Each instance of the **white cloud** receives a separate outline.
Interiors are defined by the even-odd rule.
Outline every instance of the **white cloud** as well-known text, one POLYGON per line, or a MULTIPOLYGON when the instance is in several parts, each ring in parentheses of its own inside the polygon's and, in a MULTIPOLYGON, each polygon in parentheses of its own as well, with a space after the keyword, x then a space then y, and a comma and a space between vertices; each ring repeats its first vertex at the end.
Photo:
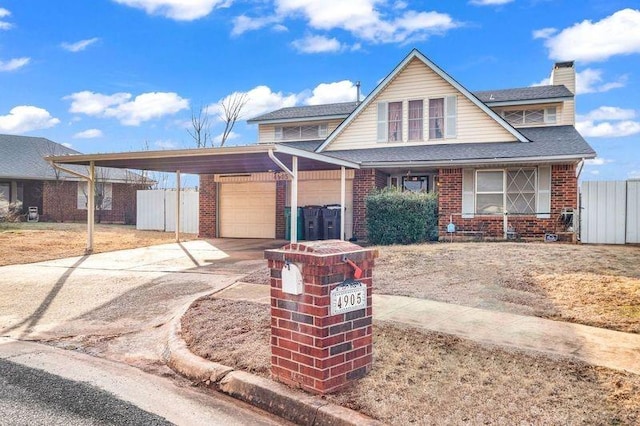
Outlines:
POLYGON ((113 0, 118 3, 143 10, 147 13, 153 15, 160 15, 172 19, 182 21, 190 21, 202 18, 208 15, 216 8, 228 7, 232 2, 232 0, 113 0))
POLYGON ((235 92, 229 95, 208 107, 209 112, 213 115, 219 115, 222 111, 221 105, 224 101, 243 93, 247 95, 247 102, 242 110, 241 119, 247 119, 252 118, 268 112, 276 110, 281 108, 295 106, 298 101, 298 95, 294 94, 284 94, 281 92, 273 92, 268 86, 260 85, 246 92, 235 92))
POLYGON ((590 174, 595 175, 596 175, 596 176, 600 174, 600 171, 598 170, 592 170, 591 169, 590 174))
MULTIPOLYGON (((241 136, 239 134, 232 131, 233 132, 230 132, 225 143, 229 142, 232 140, 237 139, 241 136)), ((222 141, 223 134, 221 133, 213 138, 213 140, 216 144, 220 144, 222 141)))
POLYGON ((50 128, 60 123, 59 119, 52 117, 50 113, 46 110, 38 107, 25 105, 13 107, 8 114, 0 117, 0 131, 13 134, 17 134, 36 130, 50 128))
POLYGON ((633 170, 629 172, 628 177, 630 179, 640 179, 640 170, 633 170))
POLYGON ((65 42, 61 44, 61 47, 71 52, 78 52, 84 50, 91 45, 99 41, 99 38, 95 37, 94 38, 82 40, 74 43, 69 43, 65 42))
POLYGON ((620 76, 617 81, 603 83, 602 70, 589 68, 576 73, 576 90, 577 94, 582 94, 600 92, 605 92, 617 88, 624 87, 628 78, 627 75, 620 76))
POLYGON ((292 42, 292 46, 301 53, 316 53, 335 52, 340 51, 343 47, 341 43, 335 38, 330 38, 318 35, 309 35, 302 39, 299 39, 292 42))
POLYGON ((18 69, 28 64, 32 60, 28 57, 24 57, 20 58, 15 58, 8 61, 0 61, 0 72, 13 71, 18 69))
POLYGON ((612 160, 606 159, 599 157, 597 157, 593 159, 589 159, 585 160, 585 164, 591 166, 600 166, 611 163, 614 161, 612 160))
POLYGON ((108 95, 86 91, 75 93, 64 98, 72 100, 70 112, 102 117, 117 118, 123 125, 136 126, 142 122, 147 121, 176 113, 189 107, 189 101, 172 92, 151 92, 141 94, 132 99, 132 95, 128 93, 119 93, 108 95))
POLYGON ((538 30, 534 30, 532 34, 534 39, 547 39, 558 32, 559 31, 555 28, 547 27, 549 28, 543 28, 538 30))
POLYGON ((260 29, 270 25, 275 24, 273 28, 277 31, 285 31, 288 29, 283 25, 279 24, 280 18, 276 16, 252 17, 241 15, 233 18, 233 27, 231 33, 232 36, 238 36, 246 32, 260 29))
POLYGON ((612 56, 640 53, 640 10, 623 9, 597 22, 586 20, 563 30, 545 41, 545 45, 549 50, 549 58, 557 60, 576 60, 584 62, 593 62, 606 60, 612 56))
POLYGON ((73 145, 71 143, 65 142, 60 145, 62 145, 68 148, 72 148, 73 145))
POLYGON ((612 121, 629 120, 636 118, 636 111, 631 109, 623 109, 618 107, 602 106, 584 115, 577 115, 576 119, 579 121, 603 121, 608 120, 612 121))
POLYGON ((87 129, 87 130, 79 132, 73 135, 73 138, 82 139, 88 139, 99 138, 103 136, 103 132, 101 130, 97 129, 87 129))
MULTIPOLYGON (((5 21, 0 20, 0 30, 8 30, 12 28, 13 24, 10 23, 5 21)), ((3 8, 0 8, 0 18, 4 18, 10 16, 11 14, 12 13, 8 10, 3 8)))
POLYGON ((628 120, 611 123, 612 122, 602 122, 598 123, 593 121, 587 121, 577 122, 576 125, 577 130, 585 137, 622 137, 629 136, 640 133, 640 122, 628 120))
POLYGON ((155 146, 161 149, 174 149, 178 148, 178 144, 171 140, 158 140, 154 142, 155 146))
POLYGON ((351 33, 355 38, 375 43, 403 43, 427 39, 430 35, 440 35, 451 29, 459 27, 461 24, 453 20, 450 15, 436 12, 405 10, 406 2, 389 3, 381 0, 351 0, 347 2, 343 0, 275 0, 275 12, 272 16, 253 18, 243 15, 234 20, 233 36, 252 30, 259 29, 276 22, 280 23, 286 19, 303 18, 312 29, 326 31, 340 29, 351 33))
POLYGON ((584 137, 622 137, 629 136, 640 133, 640 122, 632 120, 636 117, 636 111, 628 109, 624 109, 616 107, 602 106, 586 114, 577 116, 576 128, 584 137))
POLYGON ((481 6, 492 6, 503 5, 511 2, 514 0, 470 0, 470 2, 469 3, 474 5, 481 6))
POLYGON ((308 105, 313 105, 344 102, 351 102, 356 100, 356 95, 357 89, 354 83, 348 80, 343 80, 343 81, 331 83, 321 83, 313 89, 311 97, 305 99, 304 103, 308 105))

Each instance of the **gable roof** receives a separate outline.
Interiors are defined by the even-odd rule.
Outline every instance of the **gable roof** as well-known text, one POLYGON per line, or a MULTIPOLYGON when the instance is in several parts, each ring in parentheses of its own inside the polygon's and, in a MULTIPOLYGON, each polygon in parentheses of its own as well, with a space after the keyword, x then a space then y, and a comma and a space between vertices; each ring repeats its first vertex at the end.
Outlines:
POLYGON ((574 94, 563 85, 547 85, 545 86, 539 86, 507 89, 480 91, 473 92, 475 96, 483 102, 490 106, 531 103, 557 102, 573 98, 574 94))
MULTIPOLYGON (((59 156, 79 154, 79 152, 45 138, 10 135, 0 135, 0 179, 50 180, 56 180, 56 174, 53 168, 43 157, 49 156, 59 156)), ((120 169, 99 168, 95 170, 97 176, 104 176, 106 181, 113 182, 131 182, 132 172, 120 169)), ((86 167, 78 166, 71 166, 70 169, 79 173, 87 174, 86 167)), ((79 179, 63 172, 62 176, 69 180, 79 180, 79 179)))
POLYGON ((347 102, 345 103, 338 103, 318 105, 312 105, 282 108, 247 120, 248 123, 253 123, 275 121, 281 122, 286 120, 299 121, 306 118, 327 118, 331 117, 336 118, 346 118, 357 106, 359 102, 347 102))
POLYGON ((529 142, 524 136, 499 115, 493 111, 463 86, 445 72, 418 50, 414 48, 394 69, 365 99, 329 136, 316 150, 316 152, 321 152, 336 139, 350 123, 355 120, 358 116, 387 86, 413 59, 417 59, 421 61, 429 68, 460 92, 464 96, 515 137, 519 142, 529 142))

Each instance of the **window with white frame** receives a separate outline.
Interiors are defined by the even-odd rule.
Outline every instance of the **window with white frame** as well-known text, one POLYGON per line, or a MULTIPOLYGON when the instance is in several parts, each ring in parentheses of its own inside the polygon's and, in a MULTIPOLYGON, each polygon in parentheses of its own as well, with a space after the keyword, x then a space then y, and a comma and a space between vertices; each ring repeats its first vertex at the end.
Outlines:
MULTIPOLYGON (((97 210, 112 210, 112 184, 110 183, 97 182, 95 185, 95 204, 97 210)), ((78 182, 77 205, 77 210, 86 210, 88 206, 88 186, 87 182, 78 182)))
POLYGON ((274 129, 274 136, 275 140, 293 140, 316 139, 322 139, 327 137, 328 133, 328 127, 327 123, 320 123, 322 124, 310 125, 288 126, 276 126, 274 129))
POLYGON ((423 100, 413 100, 409 101, 408 110, 408 141, 423 141, 423 100))
POLYGON ((557 114, 556 107, 548 107, 550 108, 530 109, 506 110, 502 112, 503 117, 512 125, 530 125, 551 124, 555 124, 557 120, 557 114))
POLYGON ((429 99, 429 139, 431 140, 444 138, 444 126, 445 121, 444 112, 444 98, 436 98, 434 99, 429 99))
POLYGON ((476 198, 475 202, 477 214, 502 214, 506 211, 513 214, 536 214, 536 169, 520 168, 519 169, 497 170, 477 170, 475 180, 476 185, 475 192, 476 198))
POLYGON ((388 141, 393 142, 402 141, 402 122, 403 118, 402 109, 402 102, 388 102, 388 141))

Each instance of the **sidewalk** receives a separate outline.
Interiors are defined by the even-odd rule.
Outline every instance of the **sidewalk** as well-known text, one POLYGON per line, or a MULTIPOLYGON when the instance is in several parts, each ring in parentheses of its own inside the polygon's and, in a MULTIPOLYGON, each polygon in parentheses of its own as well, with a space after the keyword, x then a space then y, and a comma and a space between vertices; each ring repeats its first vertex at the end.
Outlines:
MULTIPOLYGON (((458 336, 479 342, 541 352, 553 355, 574 357, 594 365, 640 374, 640 335, 614 331, 571 323, 494 311, 409 297, 373 294, 374 320, 380 320, 400 323, 429 330, 458 336)), ((260 303, 269 303, 269 286, 244 283, 237 283, 215 295, 221 298, 252 301, 260 303)))

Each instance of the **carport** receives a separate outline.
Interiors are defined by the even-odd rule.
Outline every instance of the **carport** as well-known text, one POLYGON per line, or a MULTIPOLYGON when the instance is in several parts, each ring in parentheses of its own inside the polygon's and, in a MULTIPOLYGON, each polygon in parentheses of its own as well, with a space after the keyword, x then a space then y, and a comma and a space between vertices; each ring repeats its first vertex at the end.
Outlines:
MULTIPOLYGON (((290 204, 292 212, 298 211, 298 177, 300 171, 341 170, 341 207, 343 212, 346 204, 346 168, 359 169, 359 164, 349 161, 280 144, 265 144, 233 147, 111 153, 95 154, 81 154, 46 157, 54 167, 95 183, 95 167, 105 167, 176 173, 176 241, 179 241, 180 223, 180 179, 181 173, 202 175, 207 174, 244 174, 283 171, 291 178, 290 204), (69 169, 64 165, 79 165, 86 166, 88 171, 86 175, 69 169)), ((95 205, 94 184, 89 184, 87 216, 87 253, 93 251, 93 239, 95 216, 95 205)), ((291 243, 297 242, 297 214, 292 214, 290 224, 291 243)), ((344 240, 345 232, 345 215, 341 214, 340 235, 344 240)))

